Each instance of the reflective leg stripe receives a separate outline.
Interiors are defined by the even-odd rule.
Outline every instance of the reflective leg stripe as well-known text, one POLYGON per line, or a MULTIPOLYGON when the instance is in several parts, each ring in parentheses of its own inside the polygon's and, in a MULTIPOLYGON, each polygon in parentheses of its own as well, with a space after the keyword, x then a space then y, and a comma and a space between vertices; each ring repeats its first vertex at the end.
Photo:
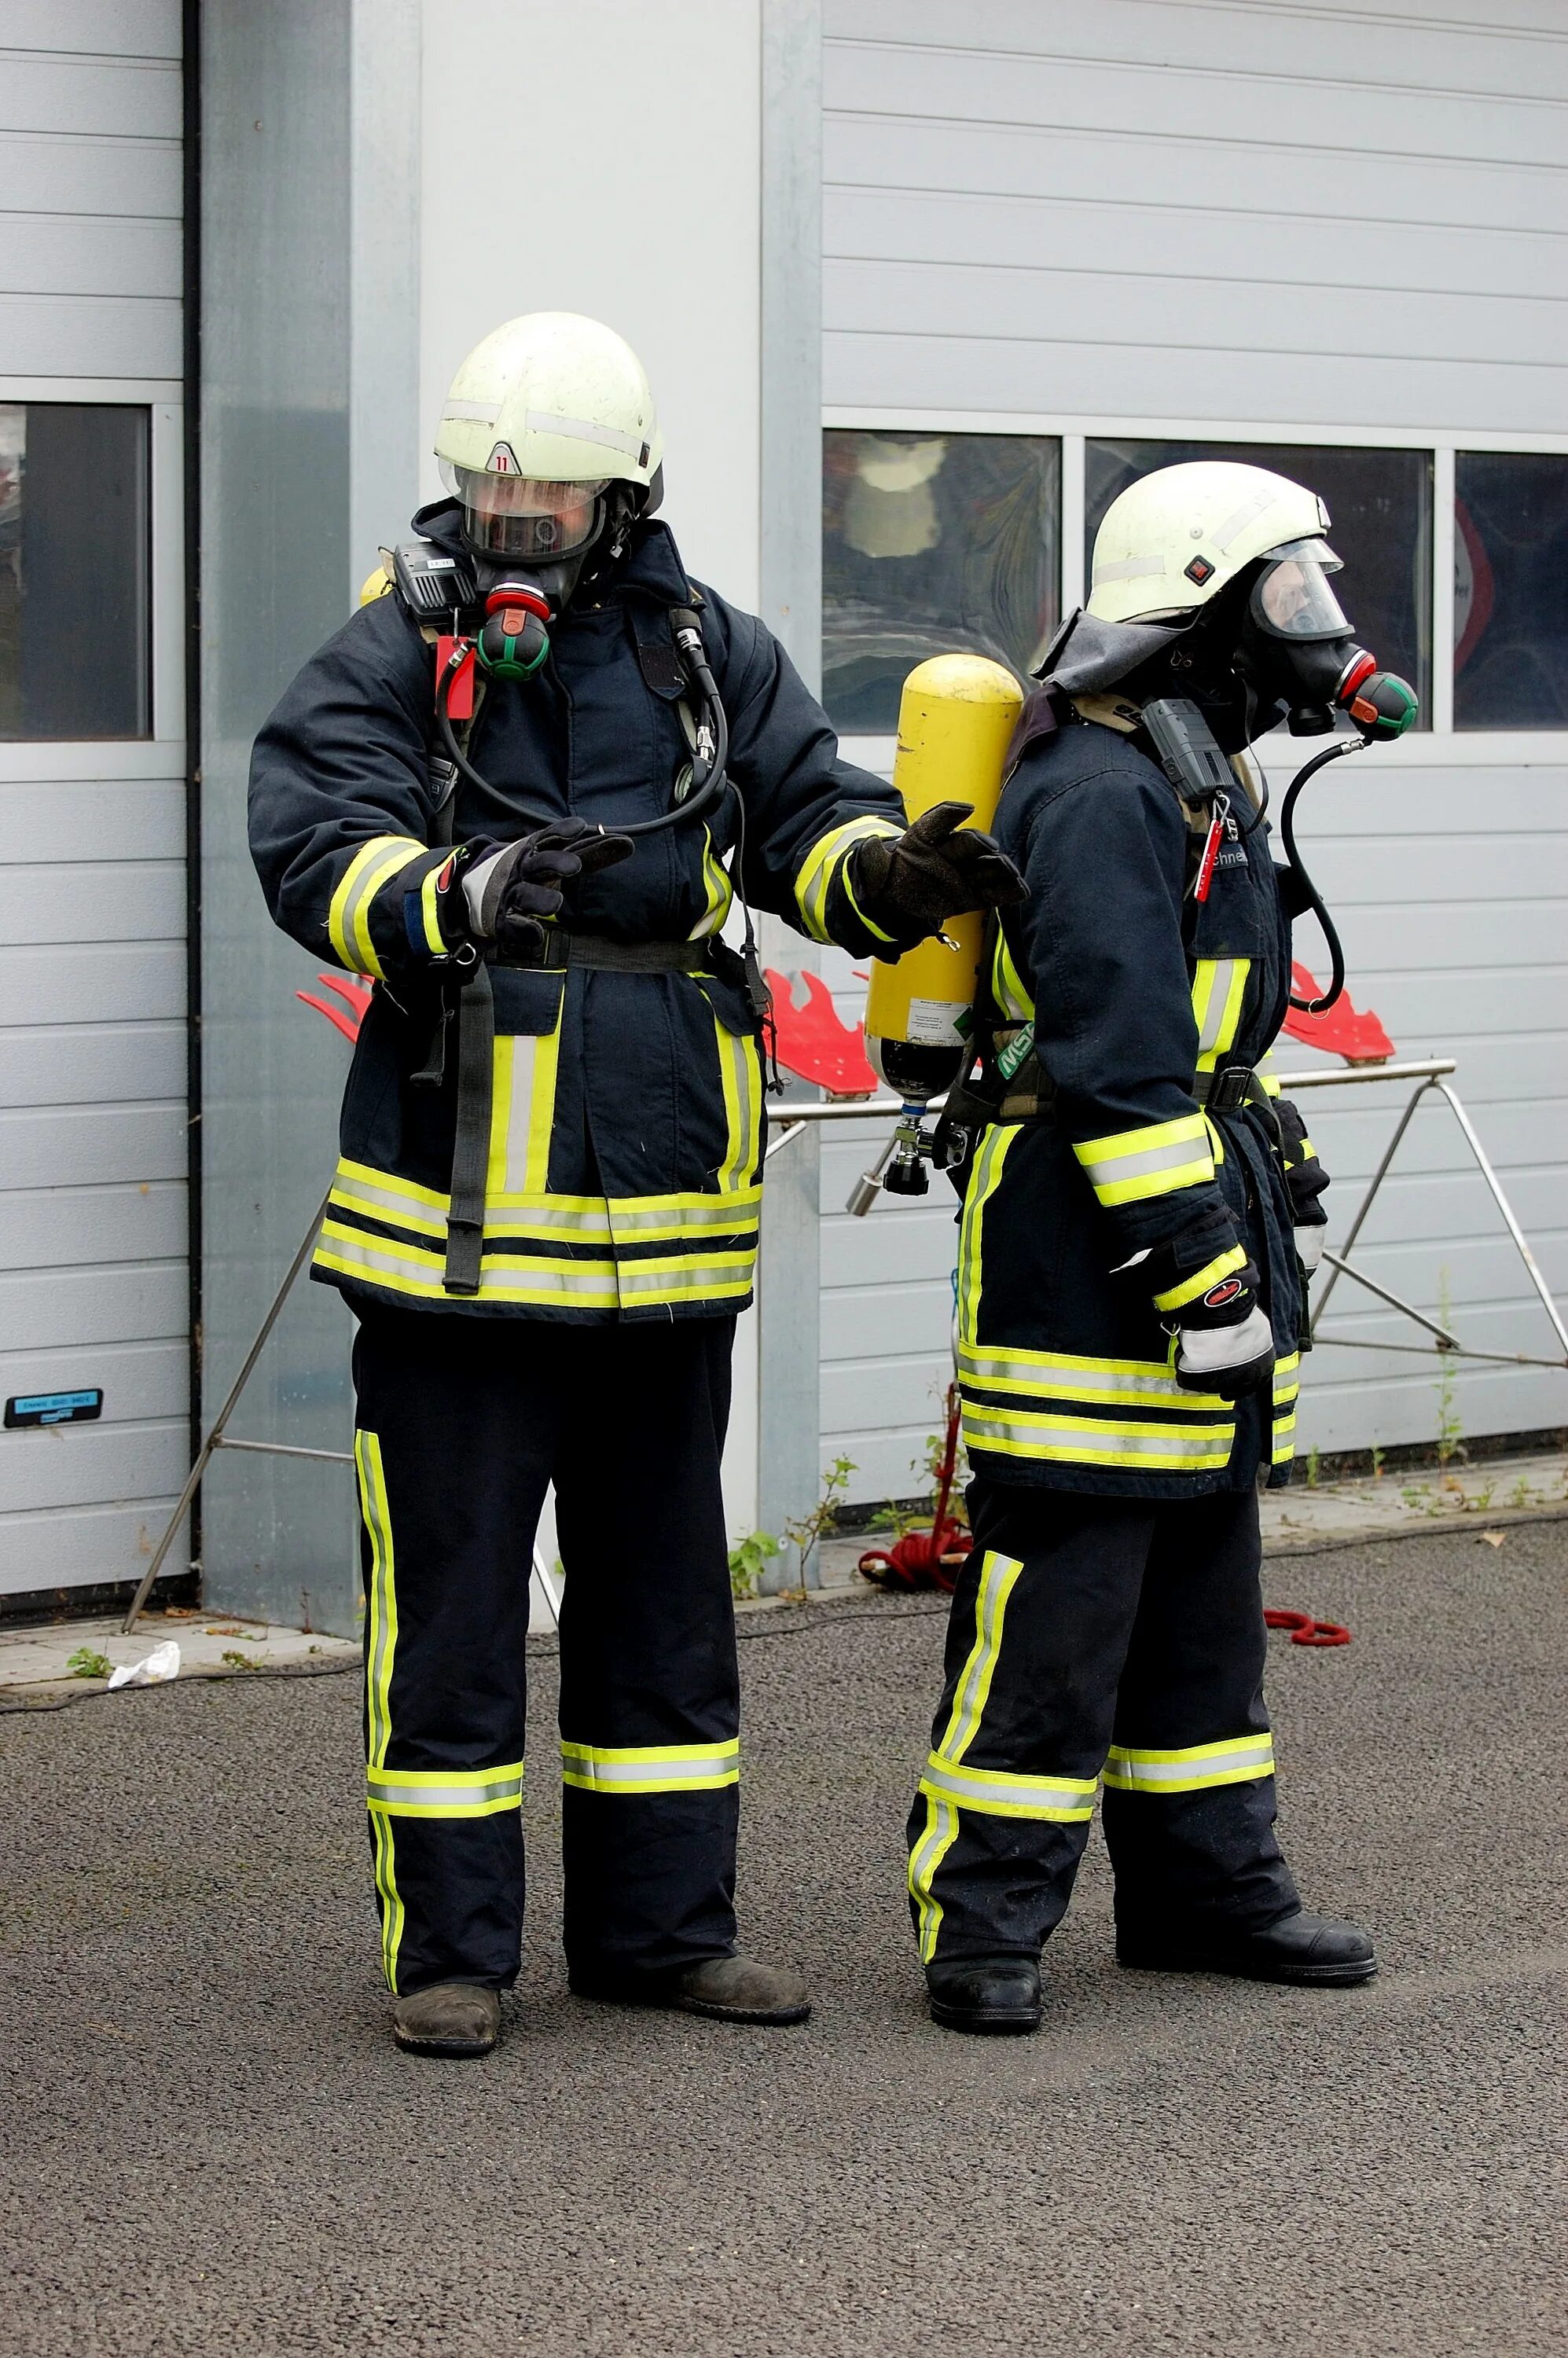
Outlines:
POLYGON ((1091 1817, 1098 1781, 1015 1772, 1002 1772, 955 1767, 933 1752, 919 1790, 929 1798, 946 1799, 988 1815, 1068 1823, 1085 1823, 1091 1817))
POLYGON ((1107 1789, 1153 1795, 1183 1793, 1258 1779, 1274 1775, 1275 1765, 1271 1734, 1262 1733, 1177 1749, 1135 1749, 1112 1745, 1103 1774, 1107 1789))
POLYGON ((983 1224, 986 1206, 1000 1184, 1007 1154, 1022 1132, 1020 1125, 988 1125, 971 1173, 961 1214, 958 1260, 959 1281, 959 1323, 961 1337, 969 1342, 976 1341, 983 1280, 983 1224))
POLYGON ((1198 1113, 1075 1144, 1073 1150, 1101 1203, 1108 1206, 1143 1200, 1214 1179, 1213 1161, 1204 1114, 1198 1113))
POLYGON ((1201 959, 1196 962, 1192 992, 1195 1020, 1198 1028, 1198 1069, 1214 1069, 1218 1058, 1233 1045, 1239 1025, 1242 1005, 1250 962, 1243 957, 1216 960, 1201 959))
POLYGON ((590 1792, 638 1795, 668 1792, 718 1790, 738 1784, 740 1769, 739 1737, 715 1743, 633 1747, 591 1747, 562 1740, 563 1779, 567 1785, 590 1792))
MULTIPOLYGON (((354 1451, 362 1511, 371 1544, 371 1563, 367 1606, 366 1662, 367 1780, 383 1773, 391 1729, 389 1697, 397 1635, 394 1542, 379 1435, 362 1429, 355 1433, 354 1451)), ((396 1994, 398 1955, 406 1915, 396 1882, 394 1829, 381 1816, 373 1813, 374 1875, 381 1920, 383 1970, 388 1987, 396 1994)))
POLYGON ((1182 1280, 1173 1287, 1154 1296, 1155 1306, 1162 1312, 1175 1311, 1202 1295, 1232 1271, 1244 1266, 1248 1257, 1245 1248, 1238 1245, 1228 1249, 1192 1275, 1182 1280))
POLYGON ((727 1151, 718 1172, 718 1187, 726 1195, 755 1178, 761 1129, 762 1079, 760 1059, 751 1038, 730 1033, 715 1018, 717 1046, 727 1128, 727 1151))
POLYGON ((918 1788, 926 1803, 926 1823, 911 1851, 907 1885, 916 1911, 920 1955, 928 1963, 935 1952, 944 1909, 935 1892, 935 1881, 960 1831, 959 1807, 1011 1817, 1082 1821, 1092 1812, 1096 1781, 978 1769, 964 1765, 966 1753, 980 1729, 1000 1650, 1007 1604, 1022 1572, 1022 1561, 988 1550, 982 1563, 975 1606, 975 1638, 956 1686, 946 1725, 918 1788))
POLYGON ((896 841, 903 831, 891 820, 866 814, 830 829, 811 847, 795 880, 795 897, 805 930, 813 940, 825 944, 829 938, 827 927, 827 907, 829 892, 838 867, 854 845, 875 836, 896 841))
POLYGON ((398 1958, 405 1920, 405 1909, 396 1881, 394 1830, 390 1819, 383 1813, 372 1812, 370 1820, 373 1850, 374 1878, 382 1925, 382 1965, 388 1990, 396 1996, 398 1958))
POLYGON ((1024 986, 1004 934, 999 928, 992 965, 992 988, 999 1005, 1009 1017, 1019 1022, 1033 1020, 1036 1011, 1033 998, 1024 986))
POLYGON ((941 1903, 934 1895, 935 1878, 961 1830, 957 1809, 949 1801, 927 1790, 923 1782, 926 1801, 925 1826, 911 1850, 906 1885, 918 1913, 918 1947, 922 1963, 929 1963, 934 1955, 944 1910, 941 1903))
POLYGON ((371 905, 379 891, 413 860, 424 855, 428 847, 411 838, 393 836, 372 838, 354 854, 334 891, 329 911, 328 930, 333 952, 350 972, 366 972, 384 980, 384 970, 371 939, 368 924, 371 905))
POLYGON ((519 1809, 524 1773, 522 1762, 481 1769, 400 1770, 379 1768, 367 1774, 367 1801, 370 1809, 392 1815, 464 1820, 519 1809))

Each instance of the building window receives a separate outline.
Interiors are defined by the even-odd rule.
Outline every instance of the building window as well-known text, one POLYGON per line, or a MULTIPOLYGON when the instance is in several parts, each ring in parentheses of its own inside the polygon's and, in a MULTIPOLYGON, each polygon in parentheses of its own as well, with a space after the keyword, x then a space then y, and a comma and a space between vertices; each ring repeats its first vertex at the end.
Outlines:
POLYGON ((1318 492, 1330 513, 1330 542, 1345 565, 1334 589, 1358 637, 1382 665, 1411 682, 1422 701, 1421 728, 1430 727, 1433 460, 1427 450, 1214 442, 1089 439, 1086 447, 1086 579, 1089 573, 1095 533, 1112 500, 1133 481, 1160 468, 1194 460, 1227 459, 1270 469, 1318 492))
POLYGON ((886 734, 896 729, 902 683, 913 666, 929 656, 957 650, 983 653, 1025 676, 1041 656, 1058 619, 1061 445, 1054 437, 827 429, 824 436, 823 679, 825 706, 841 733, 886 734))
POLYGON ((0 403, 0 740, 135 739, 150 736, 150 604, 149 411, 138 407, 54 403, 0 403))
POLYGON ((1455 464, 1454 723, 1458 729, 1546 729, 1568 726, 1568 456, 1458 452, 1455 464))

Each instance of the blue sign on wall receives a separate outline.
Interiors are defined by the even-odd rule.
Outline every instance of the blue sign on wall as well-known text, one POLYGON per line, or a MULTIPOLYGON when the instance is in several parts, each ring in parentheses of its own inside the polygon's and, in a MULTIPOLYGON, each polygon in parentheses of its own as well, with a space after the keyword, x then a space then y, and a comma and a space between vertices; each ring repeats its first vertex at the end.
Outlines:
POLYGON ((102 1388, 13 1397, 5 1401, 4 1419, 5 1428, 27 1427, 96 1420, 101 1417, 104 1396, 102 1388))

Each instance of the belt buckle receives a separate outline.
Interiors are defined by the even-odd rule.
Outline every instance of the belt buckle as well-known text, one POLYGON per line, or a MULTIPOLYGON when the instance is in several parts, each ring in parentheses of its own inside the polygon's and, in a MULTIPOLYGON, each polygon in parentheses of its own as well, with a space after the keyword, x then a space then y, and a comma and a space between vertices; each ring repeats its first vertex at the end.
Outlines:
POLYGON ((1217 1074, 1208 1099, 1209 1109, 1221 1112, 1238 1111, 1247 1101, 1254 1079, 1251 1068, 1227 1067, 1217 1074))

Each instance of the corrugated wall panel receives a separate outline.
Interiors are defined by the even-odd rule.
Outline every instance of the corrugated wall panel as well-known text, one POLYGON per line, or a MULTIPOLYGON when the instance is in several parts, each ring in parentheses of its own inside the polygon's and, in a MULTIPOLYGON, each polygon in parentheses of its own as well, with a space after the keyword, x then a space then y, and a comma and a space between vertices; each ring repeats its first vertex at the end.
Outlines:
MULTIPOLYGON (((188 1466, 189 1336, 184 749, 174 743, 39 749, 36 778, 26 752, 7 747, 0 802, 0 1393, 103 1386, 102 1422, 0 1437, 0 1594, 136 1576, 188 1466)), ((181 398, 181 38, 179 0, 0 0, 0 360, 9 398, 27 398, 27 377, 86 379, 92 400, 181 398)), ((161 543, 153 549, 153 596, 161 623, 179 608, 183 550, 161 543)))
MULTIPOLYGON (((959 12, 929 0, 827 0, 824 396, 829 407, 1130 417, 1321 425, 1325 441, 1357 427, 1561 434, 1568 409, 1568 180, 1561 171, 1568 90, 1568 23, 1557 0, 1518 0, 1500 25, 1452 0, 1409 16, 1378 5, 1326 21, 1306 0, 1220 6, 1148 0, 981 0, 959 12)), ((1568 1287, 1568 765, 1378 764, 1373 756, 1314 784, 1301 814, 1303 850, 1341 924, 1357 1004, 1379 1012, 1403 1055, 1454 1055, 1457 1085, 1552 1283, 1568 1287)), ((954 1230, 943 1196, 849 1221, 843 1199, 882 1140, 860 1130, 835 1131, 824 1150, 823 1447, 857 1458, 856 1497, 906 1493, 946 1377, 954 1230)), ((1357 1253, 1371 1274, 1433 1313, 1444 1297, 1476 1347, 1543 1353, 1552 1333, 1451 1113, 1435 1100, 1420 1112, 1357 1253)), ((1365 1347, 1419 1335, 1343 1281, 1304 1389, 1303 1447, 1433 1439, 1440 1368, 1365 1347)), ((1329 1200, 1341 1233, 1406 1096, 1392 1087, 1310 1093, 1303 1101, 1336 1184, 1329 1200)), ((1449 1412, 1473 1433, 1568 1423, 1568 1380, 1546 1370, 1471 1367, 1456 1377, 1449 1412)), ((849 960, 824 961, 846 1015, 860 997, 849 960)), ((1287 1069, 1324 1061, 1286 1039, 1278 1053, 1287 1069)), ((1320 945, 1303 926, 1299 953, 1312 963, 1320 945)))

